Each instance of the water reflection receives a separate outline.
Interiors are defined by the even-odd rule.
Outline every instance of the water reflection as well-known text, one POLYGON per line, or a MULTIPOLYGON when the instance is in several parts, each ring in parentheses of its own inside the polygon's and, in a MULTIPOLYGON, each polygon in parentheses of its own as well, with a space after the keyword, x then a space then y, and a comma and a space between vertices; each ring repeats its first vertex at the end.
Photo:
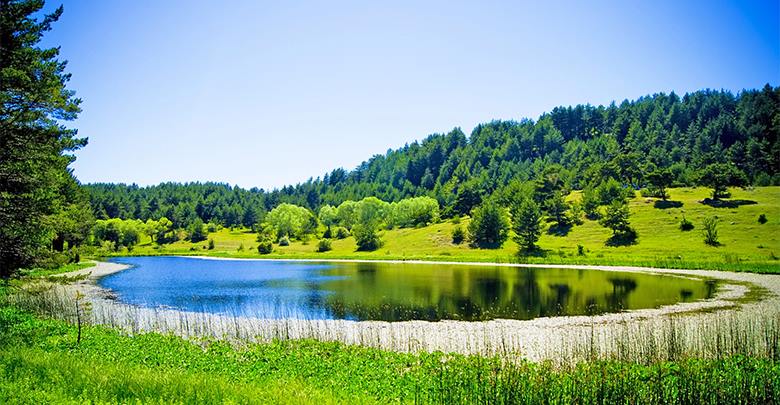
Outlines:
POLYGON ((340 319, 397 321, 410 320, 452 320, 525 319, 549 316, 596 314, 642 308, 649 308, 712 297, 717 287, 715 283, 676 277, 588 270, 538 269, 480 266, 369 263, 321 263, 242 261, 216 261, 168 257, 117 258, 121 262, 135 265, 132 269, 106 277, 99 282, 104 286, 113 289, 123 301, 137 305, 173 307, 179 309, 264 317, 300 317, 314 319, 340 319))

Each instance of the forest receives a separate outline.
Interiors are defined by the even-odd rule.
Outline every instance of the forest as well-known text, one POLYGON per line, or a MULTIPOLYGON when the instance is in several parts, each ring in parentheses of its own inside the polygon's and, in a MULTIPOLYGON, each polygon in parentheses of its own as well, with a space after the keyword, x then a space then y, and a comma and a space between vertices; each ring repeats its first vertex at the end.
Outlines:
POLYGON ((302 183, 268 191, 259 188, 245 189, 218 183, 166 183, 148 187, 120 184, 85 184, 95 218, 150 219, 168 218, 175 228, 188 228, 196 219, 228 226, 252 226, 268 212, 281 203, 295 204, 317 212, 322 205, 336 206, 346 201, 374 197, 389 203, 410 197, 427 196, 438 200, 443 218, 468 214, 486 198, 506 199, 526 182, 546 178, 553 182, 552 188, 567 190, 594 188, 611 181, 632 189, 695 186, 756 185, 780 185, 780 88, 767 85, 762 90, 745 90, 736 95, 726 91, 703 90, 681 96, 661 93, 607 106, 578 105, 573 107, 558 107, 535 120, 495 121, 476 126, 468 138, 459 127, 446 134, 433 134, 423 140, 369 159, 351 171, 340 168, 302 183))

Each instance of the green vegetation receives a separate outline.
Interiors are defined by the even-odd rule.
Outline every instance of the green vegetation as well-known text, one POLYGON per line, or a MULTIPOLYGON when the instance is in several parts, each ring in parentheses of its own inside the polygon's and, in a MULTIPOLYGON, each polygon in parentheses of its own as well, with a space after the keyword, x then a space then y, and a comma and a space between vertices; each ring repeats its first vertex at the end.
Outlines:
MULTIPOLYGON (((672 188, 668 190, 670 206, 658 205, 663 200, 636 196, 628 201, 631 226, 639 235, 633 244, 621 246, 607 246, 613 232, 593 220, 584 218, 582 225, 574 225, 565 236, 548 232, 542 233, 537 244, 539 255, 517 257, 518 245, 511 238, 496 249, 473 248, 465 244, 453 243, 452 236, 456 227, 466 228, 473 222, 467 217, 454 221, 441 222, 418 228, 384 229, 377 231, 384 245, 376 251, 358 251, 354 237, 332 239, 332 251, 316 253, 316 245, 305 245, 300 241, 292 241, 289 246, 272 245, 275 252, 261 257, 282 258, 318 258, 427 260, 440 261, 509 262, 632 265, 680 268, 696 268, 778 273, 780 269, 780 223, 775 216, 767 216, 768 222, 762 225, 755 220, 763 212, 780 212, 780 187, 762 187, 748 190, 732 189, 732 200, 754 202, 731 208, 715 207, 702 202, 711 195, 708 189, 672 188), (686 232, 679 230, 683 215, 697 230, 702 229, 704 218, 716 216, 720 219, 719 234, 721 245, 714 247, 704 244, 701 232, 686 232), (581 255, 578 246, 583 246, 581 255)), ((171 244, 157 245, 147 236, 132 250, 96 252, 101 255, 201 255, 257 258, 258 234, 248 229, 233 229, 223 228, 208 235, 215 243, 214 250, 208 250, 205 242, 194 244, 183 239, 171 244), (239 254, 236 250, 242 242, 247 250, 239 254)), ((566 198, 574 207, 583 196, 583 192, 573 192, 566 198)), ((321 227, 319 232, 324 234, 325 228, 321 227)))
POLYGON ((81 402, 85 400, 113 402, 223 402, 255 403, 276 402, 299 403, 357 402, 450 403, 537 403, 541 402, 580 403, 600 402, 613 403, 770 403, 780 399, 780 369, 775 358, 754 357, 738 354, 725 354, 710 360, 687 358, 684 352, 669 360, 647 361, 594 360, 570 366, 555 366, 551 363, 533 363, 511 358, 511 353, 501 357, 466 356, 438 353, 405 354, 337 343, 310 341, 279 341, 233 348, 224 342, 211 340, 189 342, 177 337, 149 333, 127 336, 106 327, 85 326, 79 343, 77 327, 60 321, 42 319, 12 307, 0 307, 0 401, 7 403, 33 401, 46 403, 81 402))
POLYGON ((516 208, 513 214, 513 230, 515 234, 515 240, 522 252, 531 252, 537 249, 536 244, 542 232, 542 223, 541 225, 542 215, 539 206, 531 199, 524 199, 516 208))
POLYGON ((471 244, 476 247, 491 248, 498 248, 507 240, 510 228, 510 220, 507 211, 494 201, 489 201, 484 204, 474 209, 472 213, 472 218, 468 225, 468 233, 471 244))
POLYGON ((73 250, 87 238, 92 219, 85 191, 80 186, 67 166, 76 159, 70 153, 86 145, 86 139, 77 137, 76 130, 64 126, 66 122, 76 119, 81 101, 66 86, 71 76, 65 72, 66 63, 59 59, 59 47, 45 48, 40 45, 41 38, 62 15, 62 6, 50 14, 36 18, 43 6, 43 1, 4 1, 0 9, 0 128, 0 278, 6 279, 21 268, 41 265, 56 266, 68 261, 77 261, 78 252, 73 250))

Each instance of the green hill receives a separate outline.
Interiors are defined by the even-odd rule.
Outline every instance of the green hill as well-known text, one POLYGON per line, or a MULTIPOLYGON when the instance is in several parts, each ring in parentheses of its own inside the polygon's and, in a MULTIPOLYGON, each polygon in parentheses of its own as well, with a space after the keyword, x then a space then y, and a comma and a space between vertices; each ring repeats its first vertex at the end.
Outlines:
MULTIPOLYGON (((274 253, 261 256, 257 251, 257 234, 243 228, 223 229, 208 235, 215 245, 213 250, 208 250, 208 240, 194 244, 187 241, 180 241, 161 247, 153 244, 147 239, 130 251, 120 250, 117 255, 180 254, 261 258, 384 259, 493 262, 525 262, 644 265, 770 272, 780 272, 780 187, 758 187, 753 189, 733 189, 731 201, 741 204, 731 208, 725 207, 717 208, 701 203, 711 192, 703 188, 670 188, 669 208, 657 208, 661 200, 638 196, 629 201, 631 224, 639 234, 636 243, 628 246, 611 247, 606 244, 611 232, 596 221, 585 219, 583 225, 574 225, 566 236, 559 236, 544 232, 539 243, 544 253, 534 256, 518 256, 516 244, 510 239, 497 249, 472 248, 466 243, 454 244, 451 237, 453 229, 458 226, 465 227, 470 219, 465 216, 458 225, 449 220, 423 227, 386 230, 379 233, 384 243, 380 249, 370 252, 357 251, 354 237, 333 241, 333 251, 316 253, 316 239, 309 242, 292 241, 289 246, 274 245, 274 253), (702 241, 701 224, 704 218, 716 216, 719 220, 720 246, 709 246, 702 241), (683 214, 696 227, 689 231, 680 231, 679 226, 683 214), (762 213, 769 220, 762 225, 758 220, 762 213), (582 246, 582 255, 577 247, 582 246)), ((580 198, 580 192, 574 192, 567 198, 574 201, 580 198)))

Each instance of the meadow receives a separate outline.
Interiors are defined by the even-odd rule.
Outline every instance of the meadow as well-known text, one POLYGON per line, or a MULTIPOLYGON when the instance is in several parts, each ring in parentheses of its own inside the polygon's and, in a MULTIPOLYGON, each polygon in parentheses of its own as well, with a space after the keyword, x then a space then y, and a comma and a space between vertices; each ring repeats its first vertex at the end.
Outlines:
MULTIPOLYGON (((370 259, 480 262, 626 265, 674 268, 705 269, 780 273, 780 187, 758 187, 750 189, 733 189, 731 198, 722 207, 714 207, 701 202, 711 194, 707 188, 671 188, 668 202, 637 196, 629 202, 631 213, 630 222, 639 234, 635 244, 624 246, 607 246, 611 232, 596 221, 585 219, 583 225, 574 225, 565 236, 544 232, 539 242, 542 252, 532 256, 518 256, 516 243, 510 239, 497 249, 470 248, 467 243, 454 244, 451 237, 454 227, 466 227, 470 219, 448 220, 422 227, 385 230, 380 233, 383 244, 378 250, 368 252, 358 251, 353 237, 332 241, 332 251, 317 253, 317 240, 291 241, 289 246, 274 245, 272 254, 260 255, 257 251, 257 235, 247 229, 221 229, 208 235, 214 242, 214 249, 208 250, 208 240, 194 244, 184 240, 162 246, 151 243, 148 237, 130 251, 103 252, 112 255, 199 255, 249 258, 370 259), (703 219, 713 216, 719 218, 719 246, 704 244, 701 230, 703 219), (694 230, 682 231, 679 227, 683 216, 694 224, 694 230), (769 220, 762 224, 757 220, 762 213, 769 220)), ((567 198, 573 202, 580 198, 580 192, 574 192, 567 198)))

